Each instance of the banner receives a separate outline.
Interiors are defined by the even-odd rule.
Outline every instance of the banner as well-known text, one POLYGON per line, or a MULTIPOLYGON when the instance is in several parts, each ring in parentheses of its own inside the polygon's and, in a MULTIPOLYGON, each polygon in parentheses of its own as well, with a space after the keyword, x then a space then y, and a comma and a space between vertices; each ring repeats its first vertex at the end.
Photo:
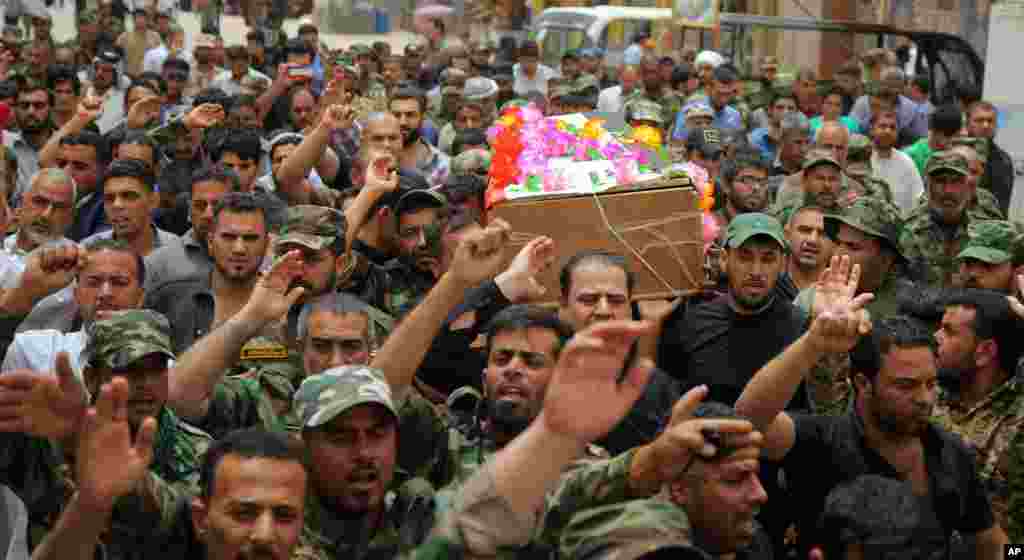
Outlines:
POLYGON ((688 28, 698 28, 713 29, 718 26, 719 14, 719 0, 672 0, 673 18, 676 24, 688 28))

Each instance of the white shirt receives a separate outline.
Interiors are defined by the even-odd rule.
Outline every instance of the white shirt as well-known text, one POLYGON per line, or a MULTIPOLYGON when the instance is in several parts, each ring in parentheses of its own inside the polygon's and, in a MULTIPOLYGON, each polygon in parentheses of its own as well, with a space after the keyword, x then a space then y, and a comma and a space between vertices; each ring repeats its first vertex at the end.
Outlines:
POLYGON ((85 332, 81 330, 67 334, 56 330, 35 330, 16 334, 0 367, 0 372, 6 372, 17 369, 28 369, 40 372, 54 372, 56 368, 56 358, 59 352, 68 352, 72 369, 78 378, 82 379, 80 355, 85 346, 86 340, 85 332))
POLYGON ((877 151, 873 151, 871 158, 872 169, 875 175, 889 183, 891 188, 895 205, 905 214, 913 208, 924 191, 923 181, 912 159, 907 155, 899 150, 893 149, 891 157, 882 159, 877 151))
MULTIPOLYGON (((230 70, 225 70, 214 78, 209 87, 219 88, 230 96, 236 96, 241 94, 241 80, 237 81, 233 79, 232 74, 230 70)), ((247 76, 255 77, 268 83, 268 87, 272 80, 264 74, 251 68, 247 69, 247 76)))
POLYGON ((518 95, 524 95, 531 91, 539 91, 545 95, 547 95, 548 80, 561 76, 557 71, 545 65, 538 63, 534 78, 528 78, 520 68, 520 64, 516 63, 513 68, 514 85, 513 86, 514 92, 518 95))
POLYGON ((619 112, 623 110, 622 89, 621 84, 604 89, 599 93, 596 110, 599 112, 619 112))

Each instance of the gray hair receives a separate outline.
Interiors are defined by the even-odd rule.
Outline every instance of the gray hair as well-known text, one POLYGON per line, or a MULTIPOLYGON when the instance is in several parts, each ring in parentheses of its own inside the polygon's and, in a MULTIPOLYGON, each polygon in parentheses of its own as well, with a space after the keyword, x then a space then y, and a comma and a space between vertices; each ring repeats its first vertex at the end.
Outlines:
POLYGON ((349 314, 361 314, 368 318, 369 329, 368 336, 373 341, 373 323, 370 319, 368 305, 352 294, 341 292, 329 292, 305 304, 300 313, 297 323, 297 335, 299 341, 304 341, 308 333, 310 316, 315 312, 323 311, 338 315, 349 314))
POLYGON ((71 186, 72 192, 72 202, 77 201, 77 185, 72 176, 67 173, 62 169, 58 168, 43 168, 35 172, 30 180, 30 190, 35 189, 39 184, 44 179, 51 183, 65 183, 71 186))
POLYGON ((781 140, 785 140, 791 135, 795 133, 801 133, 808 136, 810 132, 810 121, 801 111, 795 111, 786 114, 782 119, 780 123, 781 140))

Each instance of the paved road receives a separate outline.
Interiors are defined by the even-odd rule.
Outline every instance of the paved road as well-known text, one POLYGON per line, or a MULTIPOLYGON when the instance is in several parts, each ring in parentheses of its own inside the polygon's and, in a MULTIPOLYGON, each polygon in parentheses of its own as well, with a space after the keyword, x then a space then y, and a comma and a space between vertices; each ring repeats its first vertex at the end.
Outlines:
MULTIPOLYGON (((353 43, 362 43, 369 44, 375 41, 387 41, 392 47, 393 51, 399 51, 414 38, 414 34, 403 31, 397 31, 385 34, 321 34, 321 40, 332 48, 346 48, 353 43)), ((66 0, 63 7, 56 4, 53 8, 54 16, 53 34, 57 40, 65 40, 75 36, 74 5, 73 0, 66 0)), ((226 45, 244 44, 247 29, 241 17, 235 16, 222 16, 221 32, 226 45)), ((199 19, 192 13, 180 12, 177 22, 184 27, 187 37, 192 37, 200 31, 199 19)), ((298 20, 285 21, 285 30, 293 36, 298 26, 298 20)))

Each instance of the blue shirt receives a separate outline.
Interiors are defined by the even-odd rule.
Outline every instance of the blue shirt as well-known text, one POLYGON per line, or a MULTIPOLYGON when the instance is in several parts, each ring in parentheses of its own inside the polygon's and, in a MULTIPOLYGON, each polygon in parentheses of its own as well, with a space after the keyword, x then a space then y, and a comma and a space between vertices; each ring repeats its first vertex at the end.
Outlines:
MULTIPOLYGON (((916 138, 928 137, 928 115, 913 100, 901 95, 899 99, 897 110, 897 126, 899 131, 916 138)), ((871 130, 870 124, 871 116, 869 97, 865 95, 856 100, 849 116, 856 120, 861 130, 867 131, 871 130)))
POLYGON ((742 117, 739 111, 731 106, 727 105, 720 110, 716 110, 707 97, 703 97, 686 104, 678 113, 673 129, 673 139, 678 140, 685 140, 688 133, 685 124, 685 116, 687 109, 695 105, 702 104, 709 106, 715 112, 711 126, 723 130, 744 129, 742 117))
POLYGON ((766 161, 774 161, 777 153, 777 144, 769 135, 769 129, 766 127, 761 127, 751 132, 748 137, 751 145, 759 150, 766 161))

